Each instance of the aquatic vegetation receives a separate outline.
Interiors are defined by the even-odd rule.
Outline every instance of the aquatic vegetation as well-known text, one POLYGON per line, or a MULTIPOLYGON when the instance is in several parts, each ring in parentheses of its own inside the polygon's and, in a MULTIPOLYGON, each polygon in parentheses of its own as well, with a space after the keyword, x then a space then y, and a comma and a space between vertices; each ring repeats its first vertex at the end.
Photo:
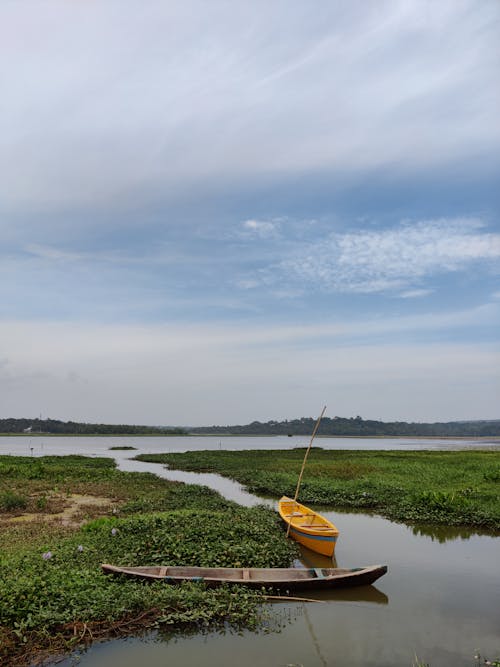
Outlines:
MULTIPOLYGON (((168 586, 161 582, 146 583, 103 575, 100 566, 102 562, 143 565, 147 564, 254 567, 288 566, 297 554, 296 544, 286 540, 277 515, 266 508, 243 508, 224 500, 210 489, 166 481, 149 474, 120 472, 114 469, 114 461, 69 458, 42 461, 43 476, 31 482, 40 491, 40 483, 49 489, 62 470, 67 469, 65 484, 68 490, 96 488, 118 500, 117 512, 98 517, 77 529, 63 529, 57 524, 0 524, 0 662, 4 665, 32 664, 32 657, 44 652, 67 651, 79 643, 110 635, 119 636, 147 627, 200 628, 225 626, 253 628, 261 624, 260 594, 243 589, 206 589, 203 583, 168 586), (93 460, 96 464, 92 481, 87 481, 93 460), (157 506, 163 511, 148 511, 157 506)), ((29 462, 12 460, 8 465, 10 477, 4 483, 26 478, 29 462)), ((10 457, 1 457, 0 464, 10 457)))
MULTIPOLYGON (((301 502, 375 511, 393 520, 464 526, 473 526, 496 530, 500 529, 500 502, 497 474, 500 457, 500 451, 342 451, 313 448, 301 487, 301 502)), ((279 497, 283 494, 293 495, 304 453, 304 449, 284 450, 210 451, 143 455, 137 456, 140 460, 167 464, 173 468, 198 472, 215 472, 240 482, 251 492, 279 497)))
POLYGON ((136 450, 137 448, 133 446, 121 445, 123 446, 112 446, 108 448, 110 451, 115 450, 125 451, 126 450, 136 450))
MULTIPOLYGON (((480 667, 481 665, 485 665, 493 667, 500 667, 500 659, 489 660, 483 656, 478 652, 473 656, 475 663, 474 662, 475 667, 480 667)), ((416 657, 412 667, 431 667, 430 663, 424 663, 419 660, 417 656, 416 657)))
POLYGON ((31 550, 3 559, 0 577, 0 637, 3 641, 0 657, 6 660, 9 655, 19 649, 19 643, 43 644, 43 633, 49 631, 72 644, 74 627, 105 628, 132 621, 145 614, 149 623, 177 626, 187 624, 215 625, 227 623, 251 627, 257 625, 259 595, 245 590, 209 590, 202 584, 187 584, 180 587, 168 586, 161 582, 146 583, 106 576, 100 570, 100 562, 145 564, 156 563, 175 565, 185 564, 205 566, 287 566, 296 553, 294 544, 285 540, 277 518, 266 508, 248 509, 242 508, 218 513, 189 510, 155 515, 103 520, 88 524, 72 537, 52 542, 48 551, 31 550), (115 522, 119 529, 110 528, 115 522), (111 540, 110 531, 116 531, 111 540))
MULTIPOLYGON (((205 508, 219 508, 231 505, 206 487, 189 487, 182 483, 162 480, 150 473, 131 473, 117 470, 115 460, 97 457, 93 458, 74 455, 61 457, 51 456, 37 458, 0 455, 0 512, 28 513, 43 520, 45 516, 59 513, 70 506, 72 494, 92 496, 96 499, 107 499, 107 507, 94 506, 84 503, 79 512, 79 520, 93 518, 102 513, 132 514, 198 506, 202 503, 205 508)), ((3 536, 5 532, 0 530, 0 547, 11 548, 3 536)))
POLYGON ((481 655, 481 654, 477 649, 474 658, 476 667, 478 667, 481 665, 487 665, 493 667, 500 667, 500 658, 498 657, 495 659, 491 660, 481 655))

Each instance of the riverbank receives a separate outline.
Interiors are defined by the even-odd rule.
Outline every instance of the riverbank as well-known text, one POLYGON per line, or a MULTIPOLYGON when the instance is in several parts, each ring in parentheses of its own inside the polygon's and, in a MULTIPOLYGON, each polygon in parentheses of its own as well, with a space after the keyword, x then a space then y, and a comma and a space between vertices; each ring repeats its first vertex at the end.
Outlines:
MULTIPOLYGON (((349 451, 314 448, 309 458, 300 493, 301 502, 375 511, 388 518, 400 521, 478 527, 496 531, 500 530, 500 501, 498 490, 500 479, 500 451, 349 451)), ((301 448, 290 450, 205 451, 163 454, 144 454, 137 456, 137 460, 167 464, 173 469, 217 473, 237 481, 253 493, 276 497, 283 495, 293 496, 305 450, 301 448)))
POLYGON ((253 567, 287 567, 297 554, 295 543, 287 542, 277 515, 266 508, 242 508, 206 488, 167 481, 147 473, 128 473, 117 470, 113 460, 78 456, 36 458, 0 456, 0 660, 3 665, 29 665, 40 657, 69 651, 78 645, 106 637, 127 635, 149 627, 199 629, 229 626, 251 628, 259 625, 262 596, 243 589, 207 589, 202 585, 165 586, 161 583, 151 585, 105 576, 99 567, 102 562, 143 565, 148 564, 253 567))

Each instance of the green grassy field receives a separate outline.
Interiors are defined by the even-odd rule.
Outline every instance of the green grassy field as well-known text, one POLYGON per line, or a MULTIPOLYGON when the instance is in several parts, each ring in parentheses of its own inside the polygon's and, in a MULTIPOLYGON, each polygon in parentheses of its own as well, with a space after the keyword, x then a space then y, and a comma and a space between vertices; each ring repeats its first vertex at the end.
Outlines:
POLYGON ((0 456, 0 661, 2 665, 32 665, 35 656, 67 651, 78 644, 102 637, 120 636, 151 625, 195 629, 225 625, 254 627, 259 623, 261 595, 242 589, 205 589, 204 584, 188 584, 177 587, 157 583, 149 584, 103 575, 100 563, 265 567, 288 566, 297 553, 295 545, 286 539, 277 515, 264 508, 243 508, 225 500, 208 488, 166 481, 147 473, 129 473, 117 471, 113 460, 75 456, 32 459, 20 457, 0 456), (60 520, 65 508, 83 496, 87 501, 68 524, 60 520), (91 497, 100 499, 98 504, 90 504, 91 497))
MULTIPOLYGON (((500 451, 338 451, 313 448, 309 456, 300 492, 300 500, 305 503, 330 505, 342 508, 357 508, 376 511, 392 519, 409 522, 418 522, 481 527, 500 531, 500 451)), ((206 451, 174 454, 139 455, 140 460, 167 464, 173 468, 199 472, 215 472, 238 481, 254 493, 278 497, 284 494, 293 497, 305 449, 288 450, 206 451)))

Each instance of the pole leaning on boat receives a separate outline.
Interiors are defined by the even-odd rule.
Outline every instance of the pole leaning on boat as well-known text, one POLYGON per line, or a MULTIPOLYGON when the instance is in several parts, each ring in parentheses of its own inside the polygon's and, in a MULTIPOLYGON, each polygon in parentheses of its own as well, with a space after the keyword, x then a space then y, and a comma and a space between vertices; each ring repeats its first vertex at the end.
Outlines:
MULTIPOLYGON (((299 476, 295 493, 293 500, 296 502, 298 497, 299 492, 302 478, 308 456, 312 446, 312 444, 318 429, 322 418, 326 410, 326 404, 318 418, 315 426, 307 449, 304 457, 301 469, 299 476)), ((291 526, 291 521, 288 525, 287 534, 287 538, 290 532, 291 526)))

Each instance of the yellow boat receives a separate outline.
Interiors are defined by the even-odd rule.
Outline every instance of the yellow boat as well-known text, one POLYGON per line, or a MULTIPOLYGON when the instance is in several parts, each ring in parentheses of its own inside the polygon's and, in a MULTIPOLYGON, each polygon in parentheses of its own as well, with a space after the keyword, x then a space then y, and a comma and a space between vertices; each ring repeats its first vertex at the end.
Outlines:
POLYGON ((289 533, 296 541, 315 552, 327 556, 332 557, 334 553, 335 547, 339 532, 335 525, 324 517, 290 498, 283 496, 278 503, 278 510, 281 517, 290 528, 289 533))

